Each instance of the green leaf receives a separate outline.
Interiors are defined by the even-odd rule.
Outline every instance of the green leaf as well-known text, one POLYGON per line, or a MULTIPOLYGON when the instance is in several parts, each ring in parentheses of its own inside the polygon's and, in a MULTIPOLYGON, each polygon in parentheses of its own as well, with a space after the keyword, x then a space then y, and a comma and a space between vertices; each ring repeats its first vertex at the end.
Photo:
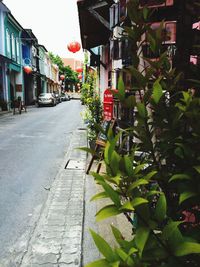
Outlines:
POLYGON ((137 109, 139 114, 141 118, 147 118, 147 111, 145 105, 142 103, 137 103, 137 109))
POLYGON ((162 194, 162 192, 157 190, 152 190, 147 193, 147 197, 152 197, 150 196, 162 194))
POLYGON ((147 164, 145 163, 143 164, 139 164, 141 165, 136 166, 133 172, 135 173, 133 174, 137 174, 140 170, 144 169, 147 164))
POLYGON ((156 173, 157 175, 157 171, 152 171, 148 173, 148 174, 143 177, 143 179, 149 181, 156 173))
POLYGON ((121 240, 122 241, 124 239, 121 232, 118 230, 120 229, 118 229, 112 225, 111 224, 112 231, 115 238, 119 245, 122 246, 121 240))
POLYGON ((97 181, 104 181, 104 177, 99 174, 95 172, 91 172, 91 174, 95 179, 97 181))
POLYGON ((115 261, 117 262, 110 263, 110 265, 108 266, 113 267, 119 267, 120 263, 119 261, 115 261))
POLYGON ((148 16, 149 12, 149 9, 146 7, 144 7, 143 10, 143 14, 144 20, 146 20, 148 16))
POLYGON ((125 104, 127 108, 134 108, 136 106, 136 102, 135 97, 136 96, 133 95, 129 96, 129 97, 125 99, 125 104))
POLYGON ((102 192, 100 193, 99 193, 93 196, 90 200, 91 201, 98 200, 99 199, 108 198, 109 197, 107 193, 106 192, 102 192))
POLYGON ((148 239, 150 231, 147 227, 140 227, 136 230, 135 241, 136 245, 139 251, 139 256, 141 257, 146 243, 148 239))
POLYGON ((159 103, 161 96, 162 98, 163 92, 162 88, 159 82, 159 80, 157 80, 153 85, 153 91, 152 98, 157 105, 158 101, 159 103))
POLYGON ((100 259, 102 260, 98 260, 93 262, 86 265, 85 267, 111 267, 108 261, 104 259, 100 259))
POLYGON ((122 212, 114 205, 110 205, 106 206, 99 210, 96 215, 96 221, 100 221, 109 217, 120 214, 122 212))
POLYGON ((105 182, 100 182, 100 183, 106 192, 107 194, 116 206, 119 207, 121 206, 119 194, 108 184, 105 182))
POLYGON ((179 203, 180 204, 186 200, 197 195, 195 192, 187 191, 185 192, 184 192, 180 194, 179 203))
POLYGON ((167 240, 172 236, 173 236, 175 231, 176 231, 178 227, 182 222, 180 221, 171 221, 164 227, 163 231, 162 236, 163 239, 167 240))
POLYGON ((129 69, 131 73, 135 78, 137 80, 139 88, 140 87, 145 87, 146 85, 146 80, 145 76, 142 75, 140 71, 139 71, 135 68, 133 67, 129 67, 129 69))
POLYGON ((200 252, 200 244, 191 242, 182 242, 184 243, 180 243, 179 246, 176 247, 173 252, 175 255, 176 256, 180 257, 183 256, 190 254, 199 254, 200 252))
POLYGON ((157 221, 161 222, 165 219, 166 215, 167 205, 166 198, 164 194, 165 193, 161 194, 156 205, 155 213, 155 217, 157 221))
MULTIPOLYGON (((120 246, 121 247, 127 250, 131 250, 129 249, 133 248, 133 241, 128 241, 124 240, 124 238, 121 232, 115 227, 111 225, 112 231, 115 238, 117 242, 120 246)), ((135 247, 134 249, 136 250, 135 247)))
POLYGON ((153 52, 155 52, 156 48, 156 42, 153 36, 149 33, 147 33, 147 37, 150 44, 150 47, 153 52))
POLYGON ((92 149, 85 147, 80 147, 77 149, 84 151, 93 155, 97 155, 97 153, 92 149))
POLYGON ((115 177, 118 173, 119 169, 119 163, 121 159, 121 158, 118 153, 114 150, 111 155, 110 164, 110 166, 112 170, 112 173, 115 177))
POLYGON ((134 209, 132 204, 131 201, 127 201, 121 206, 120 210, 126 210, 133 211, 134 209))
POLYGON ((134 41, 136 37, 136 35, 133 29, 130 27, 125 26, 124 28, 125 30, 128 34, 129 38, 132 38, 134 41))
POLYGON ((135 207, 136 207, 143 204, 148 203, 148 200, 145 199, 140 197, 135 197, 137 198, 134 198, 131 202, 134 208, 135 207))
POLYGON ((122 250, 124 249, 118 248, 117 247, 116 251, 119 256, 124 262, 128 264, 128 266, 133 266, 134 264, 134 262, 128 254, 124 251, 122 250))
POLYGON ((134 173, 133 170, 133 162, 131 158, 127 155, 125 155, 124 158, 125 169, 129 177, 132 177, 134 173))
POLYGON ((95 244, 100 252, 106 259, 107 260, 110 262, 114 262, 116 259, 116 258, 112 249, 108 243, 99 235, 92 230, 90 229, 91 234, 95 243, 95 244))
POLYGON ((122 102, 125 98, 125 88, 122 76, 121 74, 118 81, 118 97, 122 102))
POLYGON ((138 250, 135 248, 133 247, 129 250, 128 255, 131 255, 137 252, 138 250))
POLYGON ((169 182, 176 180, 190 180, 191 178, 189 175, 185 174, 176 174, 172 176, 169 180, 169 182))
POLYGON ((104 152, 104 157, 105 163, 109 165, 110 161, 110 152, 109 154, 111 145, 108 141, 106 144, 106 146, 104 152))
POLYGON ((104 159, 107 165, 108 164, 109 166, 111 159, 112 161, 112 154, 115 149, 116 144, 120 136, 120 133, 116 135, 114 139, 107 141, 106 146, 104 152, 104 159))
POLYGON ((138 187, 138 186, 145 185, 149 183, 148 181, 143 179, 139 179, 139 180, 133 183, 129 186, 128 191, 129 192, 134 189, 138 187))
POLYGON ((194 166, 193 168, 200 174, 200 166, 194 166))

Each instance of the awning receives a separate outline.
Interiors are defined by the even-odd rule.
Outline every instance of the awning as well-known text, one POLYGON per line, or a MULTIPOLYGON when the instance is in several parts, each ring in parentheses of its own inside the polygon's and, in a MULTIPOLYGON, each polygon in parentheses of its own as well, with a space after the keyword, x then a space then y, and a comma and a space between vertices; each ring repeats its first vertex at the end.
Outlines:
POLYGON ((88 49, 99 46, 99 45, 103 45, 107 43, 109 39, 111 31, 110 32, 109 17, 109 10, 110 6, 114 3, 113 0, 78 0, 77 2, 79 17, 80 29, 82 44, 83 49, 88 49))

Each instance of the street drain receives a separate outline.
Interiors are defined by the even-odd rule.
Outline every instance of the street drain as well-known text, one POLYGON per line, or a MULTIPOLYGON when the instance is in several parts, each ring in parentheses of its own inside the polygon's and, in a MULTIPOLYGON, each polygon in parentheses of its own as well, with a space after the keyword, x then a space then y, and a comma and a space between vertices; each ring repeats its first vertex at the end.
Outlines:
POLYGON ((69 169, 80 170, 84 170, 85 168, 85 162, 82 160, 68 160, 67 165, 66 163, 65 169, 69 169))
POLYGON ((78 131, 83 131, 87 130, 87 128, 78 128, 78 131))

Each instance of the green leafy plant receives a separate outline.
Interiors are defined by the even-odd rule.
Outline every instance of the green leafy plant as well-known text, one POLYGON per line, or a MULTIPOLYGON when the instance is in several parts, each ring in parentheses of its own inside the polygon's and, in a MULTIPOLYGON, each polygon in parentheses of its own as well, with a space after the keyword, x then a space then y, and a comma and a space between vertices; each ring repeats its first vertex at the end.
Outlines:
POLYGON ((97 130, 96 125, 101 123, 102 119, 102 107, 101 103, 100 98, 95 90, 95 74, 93 73, 88 73, 86 80, 86 82, 82 84, 81 93, 81 101, 86 107, 83 117, 84 120, 87 125, 88 129, 88 137, 89 141, 95 141, 98 133, 98 128, 97 130))
POLYGON ((93 201, 102 198, 108 198, 111 203, 100 209, 95 216, 98 221, 123 213, 134 230, 131 240, 126 240, 118 228, 112 227, 112 231, 119 247, 112 248, 101 236, 91 230, 92 237, 103 258, 87 265, 87 267, 109 266, 160 267, 199 266, 200 260, 200 157, 199 153, 200 145, 200 98, 190 90, 181 91, 180 86, 181 73, 172 68, 167 53, 162 50, 162 22, 158 29, 152 30, 149 25, 149 18, 152 11, 146 7, 140 8, 138 0, 129 0, 128 5, 128 12, 131 22, 131 26, 125 28, 134 48, 132 65, 124 70, 132 75, 134 85, 131 96, 126 97, 124 84, 122 78, 119 79, 117 96, 124 107, 132 108, 135 113, 135 121, 133 126, 126 130, 126 136, 133 136, 134 143, 130 152, 122 154, 119 143, 120 133, 116 135, 112 130, 108 131, 106 146, 104 152, 104 162, 106 170, 104 174, 92 173, 95 180, 102 188, 102 192, 93 197, 93 201), (156 61, 142 57, 142 46, 144 42, 144 33, 151 51, 159 56, 156 61), (141 63, 148 62, 148 67, 140 69, 141 63), (138 219, 135 224, 133 217, 138 219), (139 97, 135 96, 136 92, 139 97))

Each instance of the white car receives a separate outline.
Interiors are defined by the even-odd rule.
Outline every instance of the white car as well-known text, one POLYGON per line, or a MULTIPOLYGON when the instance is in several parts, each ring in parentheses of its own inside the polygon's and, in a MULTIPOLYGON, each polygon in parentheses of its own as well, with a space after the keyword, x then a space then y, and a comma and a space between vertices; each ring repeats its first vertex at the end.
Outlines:
POLYGON ((53 94, 51 93, 41 93, 38 98, 38 107, 43 106, 52 105, 50 106, 55 106, 56 104, 56 100, 53 94))

